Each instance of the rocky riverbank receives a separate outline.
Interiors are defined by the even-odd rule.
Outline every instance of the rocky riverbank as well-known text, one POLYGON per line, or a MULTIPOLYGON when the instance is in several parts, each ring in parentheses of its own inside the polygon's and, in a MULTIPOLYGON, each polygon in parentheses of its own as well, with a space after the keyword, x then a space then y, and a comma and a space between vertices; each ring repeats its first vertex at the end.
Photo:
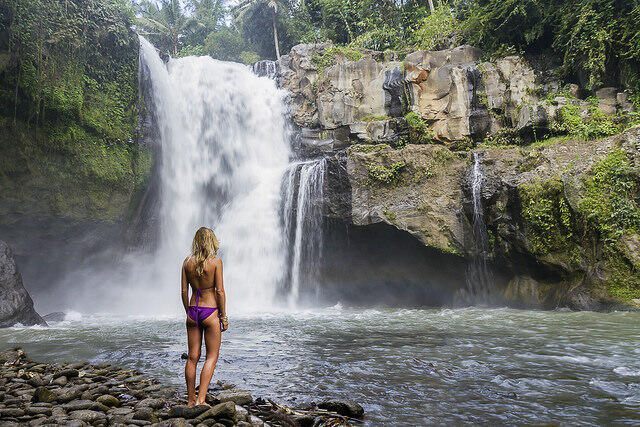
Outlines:
POLYGON ((363 417, 364 411, 357 403, 328 400, 317 403, 311 402, 296 408, 289 408, 264 398, 253 398, 248 391, 241 390, 230 384, 220 382, 211 388, 206 400, 211 406, 203 405, 188 407, 180 389, 165 385, 137 370, 125 369, 110 364, 68 363, 46 364, 31 360, 20 348, 14 348, 0 352, 0 424, 5 426, 16 425, 45 425, 102 426, 113 425, 142 426, 146 425, 169 426, 242 426, 246 427, 275 426, 298 426, 351 425, 363 417))

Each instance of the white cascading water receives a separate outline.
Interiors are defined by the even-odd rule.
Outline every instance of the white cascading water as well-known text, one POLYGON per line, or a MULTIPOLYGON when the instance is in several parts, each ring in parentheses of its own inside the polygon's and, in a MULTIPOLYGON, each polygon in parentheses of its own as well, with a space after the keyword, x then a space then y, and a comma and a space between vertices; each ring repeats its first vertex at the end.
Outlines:
POLYGON ((152 45, 141 36, 141 66, 147 67, 152 85, 154 104, 153 109, 160 129, 161 145, 161 237, 153 260, 157 290, 168 298, 176 298, 180 264, 187 254, 195 231, 201 226, 208 226, 214 229, 220 241, 228 302, 233 310, 252 311, 267 308, 274 303, 274 296, 285 269, 285 244, 278 221, 278 210, 280 183, 290 154, 286 131, 284 94, 271 79, 257 77, 249 67, 235 63, 217 61, 209 57, 189 57, 171 60, 165 66, 152 45))
POLYGON ((289 252, 289 283, 288 302, 291 307, 298 303, 302 291, 306 291, 308 296, 318 297, 319 289, 318 277, 319 263, 323 247, 322 218, 322 207, 324 180, 327 163, 326 158, 317 160, 305 161, 291 164, 283 180, 283 189, 284 199, 283 210, 284 228, 287 237, 289 252))
POLYGON ((481 165, 482 159, 478 153, 474 151, 474 163, 471 175, 471 182, 473 209, 473 223, 472 228, 474 240, 474 251, 467 273, 467 286, 470 293, 475 297, 481 299, 486 299, 491 291, 492 277, 487 265, 488 251, 487 236, 487 232, 483 214, 482 199, 482 189, 483 177, 481 165))

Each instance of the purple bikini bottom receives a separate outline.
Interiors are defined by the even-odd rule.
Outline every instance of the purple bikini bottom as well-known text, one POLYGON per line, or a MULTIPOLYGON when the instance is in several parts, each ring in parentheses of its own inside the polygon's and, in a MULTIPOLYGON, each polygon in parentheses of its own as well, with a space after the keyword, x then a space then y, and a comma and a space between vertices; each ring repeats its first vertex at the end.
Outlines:
POLYGON ((215 312, 219 308, 215 307, 208 307, 192 306, 188 306, 188 315, 191 319, 195 321, 198 327, 200 323, 206 319, 215 312))

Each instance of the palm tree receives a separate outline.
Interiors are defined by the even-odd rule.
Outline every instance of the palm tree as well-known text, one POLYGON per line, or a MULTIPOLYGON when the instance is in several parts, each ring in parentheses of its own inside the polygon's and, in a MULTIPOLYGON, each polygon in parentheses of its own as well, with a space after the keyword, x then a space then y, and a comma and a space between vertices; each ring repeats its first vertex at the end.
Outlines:
POLYGON ((157 43, 164 46, 169 47, 174 56, 177 55, 181 39, 192 27, 199 24, 195 20, 186 16, 182 11, 179 0, 160 0, 159 4, 150 0, 144 0, 140 5, 140 15, 137 20, 140 27, 140 33, 151 37, 157 43))
POLYGON ((276 57, 279 61, 280 57, 277 27, 277 20, 278 4, 276 0, 244 0, 231 10, 235 17, 234 20, 236 22, 241 21, 244 16, 248 13, 265 6, 273 9, 273 13, 272 17, 273 27, 274 41, 276 57))

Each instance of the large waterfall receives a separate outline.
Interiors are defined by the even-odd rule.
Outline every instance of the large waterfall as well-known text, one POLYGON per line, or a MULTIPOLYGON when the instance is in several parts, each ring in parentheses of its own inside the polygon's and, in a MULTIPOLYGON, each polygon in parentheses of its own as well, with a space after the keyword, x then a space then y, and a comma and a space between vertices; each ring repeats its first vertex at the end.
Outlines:
POLYGON ((288 163, 289 149, 286 132, 284 95, 271 79, 257 77, 249 67, 240 64, 218 61, 208 57, 191 57, 171 59, 166 67, 150 43, 141 37, 141 61, 148 68, 154 96, 154 110, 160 130, 162 195, 160 244, 157 253, 157 267, 168 266, 166 286, 170 287, 178 279, 176 262, 185 258, 195 230, 202 225, 213 227, 220 240, 229 300, 236 309, 255 309, 272 304, 276 289, 284 270, 284 240, 278 221, 278 208, 281 178, 288 163))

